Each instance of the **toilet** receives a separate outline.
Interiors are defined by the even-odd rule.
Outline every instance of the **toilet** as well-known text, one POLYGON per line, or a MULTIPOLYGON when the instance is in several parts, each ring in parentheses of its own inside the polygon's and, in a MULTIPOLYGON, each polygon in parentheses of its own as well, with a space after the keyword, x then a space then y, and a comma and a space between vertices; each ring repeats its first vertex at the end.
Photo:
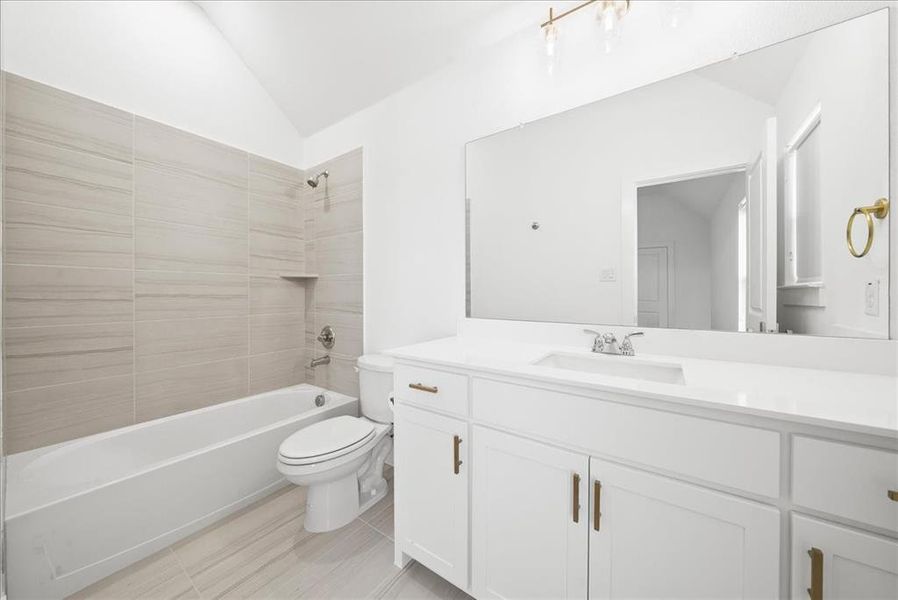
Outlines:
POLYGON ((337 416, 315 423, 296 432, 283 441, 279 448, 277 463, 278 470, 291 483, 308 487, 304 526, 308 532, 321 532, 330 531, 348 524, 386 495, 389 486, 383 476, 383 465, 392 448, 391 436, 393 417, 391 402, 393 359, 382 355, 365 355, 358 358, 361 417, 337 416))

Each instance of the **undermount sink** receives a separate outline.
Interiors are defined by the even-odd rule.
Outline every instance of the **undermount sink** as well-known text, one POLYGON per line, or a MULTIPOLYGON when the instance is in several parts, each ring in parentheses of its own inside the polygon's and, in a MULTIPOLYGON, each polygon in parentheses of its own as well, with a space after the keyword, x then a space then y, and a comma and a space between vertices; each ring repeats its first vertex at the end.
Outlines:
POLYGON ((649 381, 685 385, 685 379, 682 366, 678 364, 643 360, 637 358, 614 355, 595 354, 587 355, 568 353, 552 353, 533 363, 537 366, 591 373, 649 381))

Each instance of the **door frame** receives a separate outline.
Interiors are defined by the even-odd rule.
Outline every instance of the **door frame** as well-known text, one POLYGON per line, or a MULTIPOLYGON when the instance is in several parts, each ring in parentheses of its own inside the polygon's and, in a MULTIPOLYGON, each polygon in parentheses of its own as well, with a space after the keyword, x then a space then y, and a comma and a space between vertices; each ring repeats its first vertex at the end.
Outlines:
MULTIPOLYGON (((658 242, 647 242, 643 245, 637 245, 637 256, 640 249, 659 248, 665 248, 667 252, 667 288, 668 302, 667 329, 670 325, 674 321, 677 313, 676 292, 676 242, 670 241, 660 241, 658 242)), ((637 325, 638 323, 638 270, 637 272, 637 325)))
POLYGON ((637 208, 638 188, 734 173, 746 173, 750 164, 744 162, 725 163, 693 171, 677 171, 659 175, 640 177, 622 181, 620 223, 621 236, 620 241, 621 269, 620 302, 620 324, 637 326, 638 300, 638 269, 637 260, 638 248, 637 221, 638 217, 637 208))

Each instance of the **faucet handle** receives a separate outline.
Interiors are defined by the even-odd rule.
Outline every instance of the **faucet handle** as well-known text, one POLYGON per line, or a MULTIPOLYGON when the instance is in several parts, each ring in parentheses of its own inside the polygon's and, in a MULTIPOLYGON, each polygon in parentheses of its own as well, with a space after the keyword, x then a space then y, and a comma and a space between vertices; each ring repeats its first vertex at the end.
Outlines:
POLYGON ((592 348, 592 352, 597 353, 601 353, 604 348, 603 338, 603 334, 599 332, 592 329, 584 328, 583 332, 591 334, 595 336, 592 348))
POLYGON ((624 337, 621 343, 621 354, 625 356, 635 356, 635 350, 630 339, 631 337, 644 336, 644 332, 640 331, 636 331, 628 334, 624 337))

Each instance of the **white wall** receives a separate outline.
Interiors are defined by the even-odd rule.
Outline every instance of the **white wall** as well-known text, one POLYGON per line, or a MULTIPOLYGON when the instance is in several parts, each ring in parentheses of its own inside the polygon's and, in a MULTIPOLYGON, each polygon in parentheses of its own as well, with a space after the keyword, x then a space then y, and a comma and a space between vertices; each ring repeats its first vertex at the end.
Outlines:
POLYGON ((737 331, 739 322, 738 279, 739 272, 738 255, 738 205, 745 197, 745 177, 738 177, 724 195, 711 218, 711 329, 722 331, 737 331))
POLYGON ((3 0, 0 9, 0 65, 4 70, 173 126, 276 161, 297 166, 301 164, 302 139, 293 126, 199 7, 187 1, 160 2, 140 1, 92 2, 75 1, 29 2, 3 0))
MULTIPOLYGON (((841 27, 836 31, 824 30, 811 39, 782 92, 776 107, 778 122, 778 149, 782 156, 783 150, 818 104, 822 111, 818 133, 820 146, 820 187, 823 275, 823 306, 800 306, 784 303, 785 298, 795 301, 805 290, 780 291, 778 319, 782 327, 805 333, 828 335, 884 337, 888 331, 886 282, 889 271, 889 244, 887 223, 877 222, 875 243, 866 257, 857 260, 848 253, 845 240, 846 223, 854 207, 869 204, 889 194, 888 167, 888 83, 876 76, 887 68, 888 45, 873 46, 869 41, 882 39, 887 25, 886 15, 878 14, 841 27), (879 316, 869 316, 864 313, 865 283, 881 280, 879 316), (842 52, 842 45, 853 48, 851 53, 842 52)), ((862 247, 866 234, 862 219, 856 219, 855 244, 862 247)), ((786 210, 787 197, 781 181, 786 164, 780 163, 780 206, 786 210)), ((781 220, 780 235, 784 232, 785 221, 781 220)), ((898 248, 898 239, 892 239, 892 246, 898 248)))
POLYGON ((667 243, 673 250, 673 260, 669 267, 672 271, 674 305, 668 323, 669 327, 683 329, 711 329, 711 234, 709 220, 677 200, 649 188, 640 190, 638 196, 637 234, 639 248, 667 243))
MULTIPOLYGON (((313 164, 361 145, 365 147, 365 348, 370 351, 454 333, 465 306, 464 145, 467 141, 664 78, 776 42, 885 6, 896 6, 896 2, 694 2, 687 24, 674 30, 662 25, 660 4, 640 0, 625 19, 622 44, 608 57, 596 49, 594 28, 581 39, 569 34, 562 49, 564 61, 550 80, 540 59, 540 43, 537 28, 543 5, 534 6, 533 27, 496 46, 455 64, 305 140, 305 164, 313 164)), ((893 248, 892 273, 892 332, 898 337, 898 256, 893 248)), ((898 44, 892 44, 890 73, 893 89, 898 89, 898 44)), ((894 108, 890 131, 893 148, 898 147, 898 109, 894 108)), ((898 37, 898 10, 891 14, 891 39, 898 37)), ((892 164, 892 189, 898 189, 898 170, 892 164)), ((898 239, 898 219, 892 219, 892 239, 898 239)))
MULTIPOLYGON (((685 75, 472 142, 467 148, 467 195, 470 200, 472 230, 471 241, 472 317, 598 323, 635 323, 636 243, 634 227, 622 228, 622 202, 632 197, 634 204, 638 182, 708 171, 747 162, 758 153, 759 133, 772 107, 702 77, 685 75), (614 270, 614 281, 601 280, 602 271, 614 270), (535 233, 529 225, 534 219, 542 224, 535 233)), ((684 312, 681 327, 708 327, 709 321, 684 312)))

